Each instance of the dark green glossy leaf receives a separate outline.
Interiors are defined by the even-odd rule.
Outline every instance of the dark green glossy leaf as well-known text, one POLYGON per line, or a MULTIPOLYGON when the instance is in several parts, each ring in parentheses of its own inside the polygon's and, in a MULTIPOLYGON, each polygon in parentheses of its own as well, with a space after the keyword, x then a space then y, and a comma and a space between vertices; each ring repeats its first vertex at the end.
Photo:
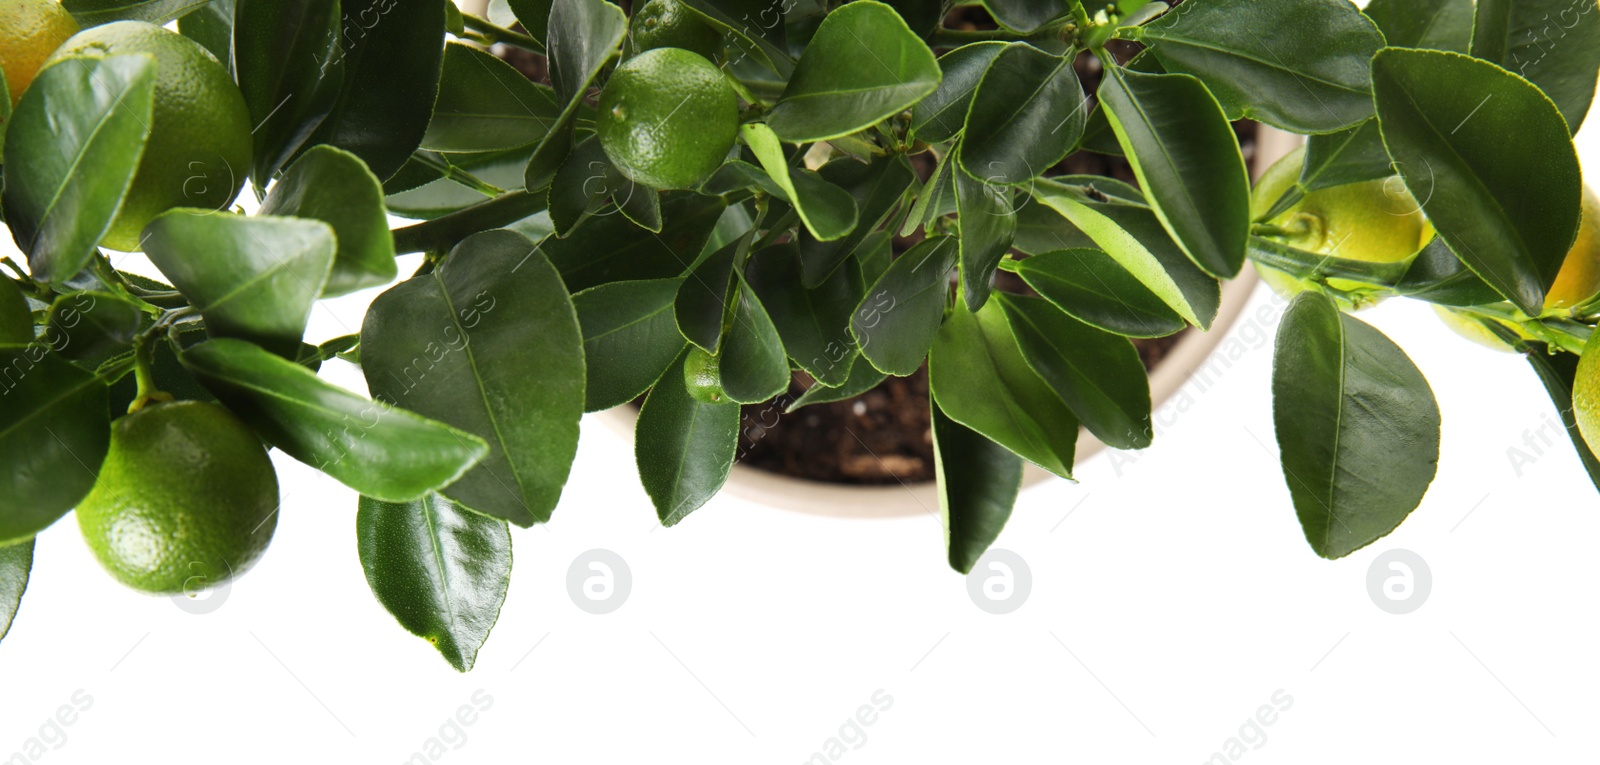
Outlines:
POLYGON ((388 283, 396 277, 395 251, 386 218, 382 189, 377 179, 355 155, 330 146, 316 146, 296 160, 273 187, 261 205, 260 214, 292 216, 323 221, 333 228, 337 244, 333 265, 321 295, 329 297, 388 283))
POLYGON ((30 539, 21 542, 0 546, 0 641, 8 634, 20 605, 21 600, 26 590, 30 576, 34 550, 34 540, 30 539))
POLYGON ((1388 177, 1394 173, 1391 162, 1383 143, 1377 120, 1371 119, 1354 128, 1334 133, 1310 136, 1306 143, 1305 162, 1298 182, 1306 193, 1336 186, 1388 177))
POLYGON ((979 83, 997 55, 1011 47, 1001 42, 977 42, 951 50, 938 58, 943 78, 936 90, 916 104, 912 111, 911 130, 914 136, 928 143, 939 143, 951 140, 965 127, 969 107, 979 83))
POLYGON ((729 312, 729 304, 733 297, 733 276, 736 264, 743 262, 755 232, 753 228, 744 235, 718 249, 695 266, 681 283, 675 300, 674 315, 678 329, 689 342, 715 355, 720 349, 729 312))
POLYGON ((893 232, 886 230, 877 230, 868 235, 858 247, 855 255, 863 285, 869 285, 877 281, 890 268, 893 245, 893 232))
POLYGON ((1377 27, 1348 0, 1277 0, 1268 3, 1249 0, 1189 0, 1179 9, 1144 27, 1142 37, 1169 71, 1196 75, 1204 81, 1231 119, 1249 118, 1299 133, 1329 132, 1349 127, 1373 116, 1369 60, 1385 43, 1377 27))
POLYGON ((960 146, 960 161, 966 173, 990 183, 1020 184, 1042 175, 1069 153, 1084 131, 1088 101, 1073 69, 1072 58, 1050 55, 1026 43, 1010 44, 993 59, 976 90, 965 118, 965 134, 960 146))
POLYGON ((109 444, 110 423, 105 382, 54 354, 44 345, 0 346, 0 387, 7 404, 0 408, 0 464, 7 466, 0 474, 0 545, 28 539, 52 524, 81 500, 93 485, 109 444))
POLYGON ((188 13, 205 4, 209 0, 62 0, 62 4, 73 16, 81 27, 95 26, 122 20, 133 20, 163 25, 188 13))
POLYGON ((741 407, 735 403, 703 403, 692 398, 684 387, 684 354, 680 356, 651 391, 640 411, 636 426, 635 451, 640 480, 653 503, 662 525, 673 526, 713 497, 725 482, 732 469, 737 446, 741 407))
POLYGON ((1079 321, 1106 331, 1129 337, 1152 338, 1174 334, 1187 326, 1182 317, 1161 301, 1159 297, 1107 254, 1097 249, 1079 248, 1046 252, 1021 260, 1016 270, 1026 283, 1043 297, 1079 321))
POLYGON ((359 556, 373 594, 406 630, 430 642, 457 671, 468 672, 499 616, 509 584, 513 560, 510 534, 505 522, 475 514, 436 494, 420 500, 396 505, 364 497, 360 498, 357 522, 359 556))
POLYGON ((352 0, 345 6, 338 0, 238 0, 233 37, 233 68, 254 125, 252 177, 257 188, 263 188, 306 143, 336 105, 345 76, 348 50, 342 46, 355 44, 361 37, 342 38, 341 13, 374 12, 361 0, 352 0))
POLYGON ((32 276, 40 281, 59 282, 71 278, 90 260, 100 239, 109 228, 131 184, 149 134, 155 78, 154 59, 130 54, 102 59, 73 58, 43 69, 32 83, 5 125, 4 218, 18 247, 27 257, 32 276), (80 172, 78 168, 93 168, 93 172, 80 172))
POLYGON ((1579 357, 1569 353, 1552 353, 1544 343, 1518 339, 1510 341, 1521 345, 1518 349, 1523 353, 1546 389, 1592 483, 1600 490, 1600 461, 1589 447, 1578 427, 1574 412, 1573 390, 1578 371, 1579 357))
POLYGON ((885 274, 869 288, 852 316, 850 327, 862 354, 873 367, 887 374, 907 377, 921 366, 937 336, 940 323, 949 302, 949 274, 958 261, 958 245, 953 236, 939 236, 919 243, 896 259, 885 274))
POLYGON ((663 227, 659 234, 652 236, 621 215, 593 217, 566 239, 546 238, 539 247, 561 273, 570 291, 576 292, 601 284, 617 281, 671 278, 683 275, 704 246, 725 208, 722 199, 688 193, 673 193, 665 196, 662 203, 663 227))
POLYGON ((558 236, 566 237, 583 221, 599 210, 610 194, 614 183, 621 177, 607 158, 597 138, 591 137, 578 144, 562 163, 552 178, 548 192, 550 219, 558 236))
POLYGON ((584 104, 581 97, 595 82, 604 66, 619 52, 627 30, 627 19, 620 8, 604 0, 556 0, 549 15, 548 48, 550 74, 558 103, 565 105, 533 154, 526 169, 525 186, 530 190, 544 188, 572 148, 574 127, 584 104))
POLYGON ((857 354, 850 328, 852 316, 863 295, 859 277, 852 266, 837 269, 821 284, 812 288, 805 287, 801 276, 803 268, 799 248, 792 242, 766 248, 752 255, 745 274, 750 285, 773 320, 787 352, 797 365, 822 385, 837 386, 845 383, 857 354))
POLYGON ((1447 244, 1476 274, 1529 315, 1537 315, 1576 234, 1580 215, 1581 178, 1577 158, 1558 110, 1535 86, 1492 64, 1454 53, 1391 48, 1380 53, 1373 61, 1374 90, 1384 142, 1411 193, 1447 244))
MULTIPOLYGON (((1220 287, 1217 281, 1196 266, 1170 238, 1150 208, 1103 191, 1120 185, 1105 179, 1069 176, 1056 181, 1041 181, 1033 187, 1034 198, 1064 216, 1186 321, 1203 329, 1209 327, 1220 306, 1220 287)), ((1132 194, 1138 193, 1124 186, 1132 194)))
POLYGON ((809 232, 816 238, 823 241, 836 240, 848 234, 857 227, 858 212, 855 200, 847 191, 825 180, 812 170, 789 168, 778 138, 768 126, 758 123, 748 123, 740 126, 740 133, 772 180, 782 191, 785 199, 793 205, 809 232))
POLYGON ((1442 238, 1436 236, 1420 252, 1395 288, 1399 294, 1433 303, 1452 306, 1464 306, 1483 305, 1500 301, 1502 297, 1475 274, 1452 252, 1442 238))
POLYGON ((1273 411, 1284 474, 1305 536, 1315 552, 1325 558, 1341 558, 1394 530, 1419 503, 1438 467, 1440 414, 1430 386, 1403 351, 1377 330, 1355 318, 1341 314, 1330 297, 1310 292, 1300 294, 1287 310, 1277 336, 1273 374, 1273 411))
POLYGON ((618 282, 591 288, 572 296, 583 334, 586 371, 586 411, 598 411, 618 406, 633 400, 657 383, 685 346, 672 313, 680 282, 677 278, 618 282))
MULTIPOLYGON (((1094 242, 1060 213, 1029 195, 1025 200, 1019 200, 1017 234, 1013 243, 1013 249, 1032 255, 1036 255, 1063 249, 1095 248, 1094 242)), ((1137 203, 1143 204, 1141 196, 1137 203)))
POLYGON ((1152 435, 1150 395, 1147 374, 1135 347, 1127 339, 1081 323, 1043 299, 1002 294, 1000 300, 1018 347, 1029 366, 1058 394, 1088 430, 1108 446, 1120 449, 1141 449, 1150 445, 1152 435))
POLYGON ((785 348, 776 326, 761 301, 741 276, 736 280, 738 296, 719 359, 722 386, 729 400, 744 404, 762 403, 786 391, 791 379, 785 348))
POLYGON ((916 201, 901 229, 901 236, 908 236, 920 226, 931 231, 934 223, 939 217, 955 212, 957 208, 954 175, 959 172, 956 168, 956 158, 953 152, 940 157, 931 176, 918 192, 916 201))
POLYGON ((142 325, 145 315, 137 305, 122 297, 103 291, 88 291, 57 296, 49 311, 45 328, 38 340, 64 357, 91 369, 127 348, 142 325))
POLYGON ((818 384, 813 385, 788 405, 784 412, 791 413, 807 405, 829 403, 846 400, 865 393, 881 384, 889 376, 862 360, 858 359, 851 364, 849 376, 842 385, 832 388, 818 384))
POLYGON ((332 109, 306 145, 328 143, 360 156, 381 181, 393 176, 419 146, 430 120, 440 78, 445 28, 444 0, 352 0, 344 6, 341 42, 336 57, 343 65, 342 87, 332 109))
POLYGON ((847 190, 852 196, 859 211, 858 222, 848 235, 826 242, 820 241, 807 230, 800 233, 800 249, 804 284, 809 287, 818 286, 837 270, 860 245, 866 237, 882 225, 915 179, 915 175, 903 157, 896 156, 878 159, 868 166, 850 159, 836 159, 821 168, 819 174, 823 180, 847 190))
POLYGON ((232 41, 236 11, 236 0, 211 0, 178 20, 179 33, 199 43, 227 69, 232 72, 233 45, 232 41))
POLYGON ((1014 240, 1017 220, 1012 190, 1007 186, 980 181, 965 173, 954 172, 960 220, 959 243, 963 297, 970 311, 977 311, 987 300, 991 291, 995 271, 1014 240))
POLYGON ((767 123, 782 140, 797 143, 831 139, 857 132, 914 105, 937 88, 942 74, 933 53, 892 8, 874 0, 858 0, 832 11, 819 27, 797 65, 780 100, 767 116, 767 123))
POLYGON ((180 207, 156 218, 145 230, 146 255, 203 315, 212 335, 252 340, 288 357, 297 348, 315 303, 327 282, 335 254, 334 229, 321 221, 282 217, 249 217, 180 207))
POLYGON ((1466 53, 1471 40, 1474 10, 1474 0, 1372 0, 1365 8, 1366 15, 1374 21, 1391 46, 1435 49, 1466 53))
POLYGON ((1214 99, 1200 81, 1186 75, 1164 75, 1112 70, 1099 89, 1100 100, 1156 215, 1178 245, 1205 271, 1219 278, 1232 278, 1242 267, 1249 230, 1250 183, 1234 131, 1214 99))
POLYGON ((533 38, 541 42, 546 41, 550 14, 555 0, 506 0, 516 19, 533 38))
POLYGON ((289 455, 329 475, 366 496, 393 502, 413 501, 456 480, 487 453, 487 445, 480 438, 377 401, 369 400, 323 381, 306 368, 241 340, 215 339, 188 348, 179 358, 188 370, 266 440, 289 455))
POLYGON ((1050 22, 1066 15, 1078 4, 1078 0, 982 0, 982 4, 1000 24, 1018 33, 1029 34, 1050 22))
POLYGON ((991 301, 975 316, 959 300, 944 322, 928 358, 930 389, 939 409, 955 421, 983 435, 1020 456, 1062 477, 1070 478, 1079 426, 1075 416, 1054 391, 1031 369, 1021 353, 998 301, 991 301))
POLYGON ((478 435, 490 444, 488 457, 440 493, 470 509, 526 527, 549 519, 567 478, 576 448, 585 395, 581 332, 572 303, 555 270, 531 241, 513 232, 497 229, 467 237, 434 272, 405 281, 379 296, 369 310, 361 332, 362 368, 373 397, 478 435))
POLYGON ((34 322, 29 304, 16 283, 7 278, 0 278, 0 344, 25 344, 33 342, 35 338, 34 322))
POLYGON ((932 429, 937 483, 949 562, 954 570, 967 574, 998 536, 1009 518, 1020 488, 1024 465, 1021 458, 982 435, 950 419, 932 402, 932 429))
POLYGON ((421 143, 422 148, 442 152, 474 152, 504 150, 529 145, 539 141, 560 116, 562 105, 551 88, 533 83, 506 62, 478 48, 458 43, 446 45, 438 96, 431 121, 421 143))
MULTIPOLYGON (((435 161, 452 167, 499 188, 521 188, 532 151, 526 148, 507 151, 444 155, 420 152, 395 176, 385 183, 385 203, 389 213, 410 218, 433 219, 490 201, 491 197, 486 193, 445 178, 432 168, 423 166, 435 161), (419 162, 417 156, 427 157, 419 162)), ((544 195, 536 195, 534 199, 545 200, 544 195)))
POLYGON ((790 76, 795 66, 795 60, 784 50, 785 36, 784 12, 794 3, 772 3, 767 0, 680 0, 726 36, 738 51, 734 64, 747 58, 785 78, 790 76))
POLYGON ((1600 15, 1596 15, 1597 7, 1582 0, 1478 0, 1473 25, 1470 55, 1498 64, 1530 81, 1554 101, 1573 133, 1577 133, 1592 103, 1600 70, 1600 15))

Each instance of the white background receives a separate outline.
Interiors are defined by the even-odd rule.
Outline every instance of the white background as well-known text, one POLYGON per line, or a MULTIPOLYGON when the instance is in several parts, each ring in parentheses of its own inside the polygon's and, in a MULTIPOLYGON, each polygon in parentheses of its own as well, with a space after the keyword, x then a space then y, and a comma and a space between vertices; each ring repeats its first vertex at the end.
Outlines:
MULTIPOLYGON (((354 493, 275 451, 285 504, 275 541, 264 561, 205 616, 124 589, 99 570, 69 517, 39 536, 32 583, 0 656, 0 762, 614 762, 805 763, 842 735, 844 762, 1205 762, 1238 735, 1250 739, 1237 759, 1251 763, 1418 762, 1594 762, 1599 714, 1596 601, 1600 499, 1554 422, 1554 410, 1525 361, 1459 341, 1423 305, 1394 301, 1362 314, 1405 348, 1433 384, 1445 419, 1438 476, 1420 508, 1394 534, 1339 562, 1318 559, 1302 538, 1276 458, 1270 404, 1271 335, 1280 313, 1262 288, 1233 337, 1248 351, 1205 392, 1191 387, 1161 413, 1157 443, 1141 454, 1102 454, 1079 466, 1077 485, 1057 480, 1025 492, 997 546, 1020 554, 1032 572, 1032 593, 1015 613, 994 616, 975 607, 963 578, 946 568, 936 517, 867 521, 813 517, 719 497, 673 530, 660 529, 635 474, 630 446, 589 417, 571 479, 552 524, 513 532, 517 564, 501 619, 471 674, 458 675, 423 641, 405 633, 371 596, 356 555, 354 493), (1391 616, 1369 598, 1366 575, 1374 557, 1398 547, 1418 553, 1432 572, 1432 592, 1414 614, 1391 616), (614 614, 590 615, 567 596, 568 565, 594 547, 617 552, 632 570, 632 594, 614 614), (1280 690, 1293 701, 1269 726, 1245 724, 1280 690), (93 702, 68 726, 46 724, 80 690, 93 702), (845 724, 880 691, 892 701, 870 726, 845 724), (449 722, 480 690, 487 707, 470 726, 449 722), (1518 472, 1507 451, 1515 446, 1537 458, 1518 472), (25 754, 38 736, 51 741, 36 760, 25 754)), ((319 307, 310 334, 315 340, 357 330, 370 292, 319 307)), ((328 377, 364 392, 358 371, 333 361, 328 377)), ((1600 142, 1592 128, 1579 141, 1589 165, 1600 164, 1600 142)))

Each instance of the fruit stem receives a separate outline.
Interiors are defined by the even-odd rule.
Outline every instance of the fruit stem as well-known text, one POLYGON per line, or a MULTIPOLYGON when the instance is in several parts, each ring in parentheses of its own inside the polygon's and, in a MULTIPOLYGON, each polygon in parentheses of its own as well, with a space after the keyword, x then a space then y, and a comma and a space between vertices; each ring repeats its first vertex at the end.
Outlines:
POLYGON ((485 37, 491 42, 505 44, 526 49, 541 54, 546 54, 546 47, 536 39, 526 34, 517 32, 494 24, 487 20, 471 14, 462 14, 463 23, 466 28, 478 33, 485 37))
POLYGON ((721 70, 724 77, 740 98, 754 107, 751 111, 755 111, 759 113, 764 113, 768 104, 755 95, 743 82, 725 70, 721 70))
POLYGON ((153 334, 145 333, 136 338, 134 358, 135 364, 136 395, 126 411, 131 414, 154 402, 169 402, 174 400, 173 396, 159 389, 154 379, 153 366, 153 334))

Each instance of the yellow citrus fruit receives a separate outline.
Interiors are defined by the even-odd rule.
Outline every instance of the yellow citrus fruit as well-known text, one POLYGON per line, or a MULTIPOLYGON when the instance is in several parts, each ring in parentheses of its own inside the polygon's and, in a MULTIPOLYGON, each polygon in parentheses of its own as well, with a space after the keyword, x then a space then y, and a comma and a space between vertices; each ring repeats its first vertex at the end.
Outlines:
POLYGON ((725 50, 723 38, 720 32, 707 23, 679 0, 651 0, 633 16, 630 25, 630 33, 635 51, 643 51, 658 48, 680 48, 694 52, 712 61, 720 60, 725 50))
POLYGON ((57 47, 78 31, 78 26, 69 13, 55 0, 2 0, 0 4, 0 69, 4 74, 11 101, 14 108, 39 70, 57 47))
POLYGON ((721 403, 726 400, 720 377, 719 358, 696 346, 690 346, 684 365, 684 382, 691 397, 703 403, 721 403))
POLYGON ((596 131, 608 159, 629 179, 654 189, 684 189, 696 187, 718 168, 734 144, 738 117, 737 97, 719 69, 700 54, 678 48, 653 48, 618 65, 599 97, 596 131))
POLYGON ((207 51, 189 38, 155 25, 137 21, 121 21, 91 28, 72 37, 51 56, 51 62, 70 56, 99 58, 122 54, 149 54, 156 60, 156 78, 151 135, 124 204, 102 244, 117 251, 139 250, 141 231, 150 220, 175 206, 220 210, 232 202, 243 183, 250 164, 252 148, 250 113, 228 71, 207 51))
POLYGON ((277 523, 278 485, 272 463, 257 435, 227 410, 206 401, 151 404, 114 422, 109 448, 93 489, 75 510, 82 534, 98 560, 119 582, 152 594, 193 593, 229 580, 248 570, 268 547, 277 523))
MULTIPOLYGON (((1490 330, 1477 318, 1460 313, 1441 305, 1433 305, 1434 311, 1445 325, 1459 335, 1480 345, 1494 350, 1515 353, 1515 349, 1490 330)), ((1526 339, 1533 339, 1531 335, 1515 325, 1507 322, 1490 319, 1526 339)))
POLYGON ((1582 199, 1582 217, 1579 231, 1575 242, 1565 258, 1556 280, 1547 294, 1544 306, 1546 310, 1577 307, 1600 292, 1600 198, 1591 187, 1585 186, 1582 199))
POLYGON ((1591 335, 1584 348, 1578 365, 1573 391, 1573 410, 1580 432, 1592 451, 1600 453, 1600 330, 1591 335))
MULTIPOLYGON (((1401 262, 1415 254, 1433 235, 1434 231, 1398 176, 1316 190, 1304 196, 1298 203, 1266 222, 1287 232, 1271 238, 1305 251, 1359 261, 1383 263, 1401 262)), ((1304 159, 1303 146, 1275 163, 1258 181, 1252 193, 1251 215, 1254 220, 1264 214, 1297 182, 1304 159)), ((1308 287, 1287 274, 1270 268, 1258 268, 1265 280, 1283 295, 1296 293, 1308 287)), ((1345 288, 1356 286, 1330 279, 1330 287, 1345 288)))

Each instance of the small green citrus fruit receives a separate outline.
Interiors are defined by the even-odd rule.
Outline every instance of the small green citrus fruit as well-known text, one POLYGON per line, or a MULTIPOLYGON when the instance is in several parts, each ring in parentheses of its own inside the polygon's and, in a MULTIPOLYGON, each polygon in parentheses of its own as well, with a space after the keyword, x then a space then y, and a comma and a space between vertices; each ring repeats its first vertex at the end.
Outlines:
POLYGON ((617 67, 600 95, 596 126, 600 143, 610 161, 629 179, 654 189, 685 189, 697 187, 719 167, 734 144, 738 118, 737 98, 721 71, 702 55, 678 48, 654 48, 632 58, 617 67))

